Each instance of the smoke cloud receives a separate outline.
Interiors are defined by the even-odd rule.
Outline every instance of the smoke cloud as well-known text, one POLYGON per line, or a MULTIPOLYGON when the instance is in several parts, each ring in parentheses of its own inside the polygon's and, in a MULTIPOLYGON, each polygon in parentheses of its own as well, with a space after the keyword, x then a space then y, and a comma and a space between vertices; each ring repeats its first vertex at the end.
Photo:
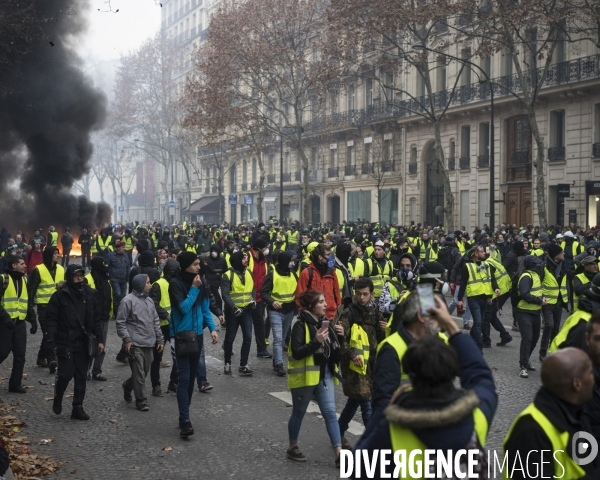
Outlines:
MULTIPOLYGON (((110 222, 112 210, 107 203, 92 203, 85 197, 71 194, 72 185, 90 170, 89 162, 93 150, 90 133, 102 127, 106 111, 106 100, 103 94, 94 88, 81 69, 81 59, 69 48, 69 44, 85 31, 87 14, 93 3, 88 0, 54 1, 31 1, 28 22, 35 24, 37 34, 32 42, 26 35, 16 38, 13 52, 19 52, 11 57, 12 68, 4 69, 0 75, 0 223, 12 229, 30 230, 40 227, 46 229, 50 225, 79 228, 101 227, 110 222)), ((0 29, 0 43, 6 44, 5 32, 0 29)), ((4 12, 4 7, 0 5, 0 18, 4 12)))

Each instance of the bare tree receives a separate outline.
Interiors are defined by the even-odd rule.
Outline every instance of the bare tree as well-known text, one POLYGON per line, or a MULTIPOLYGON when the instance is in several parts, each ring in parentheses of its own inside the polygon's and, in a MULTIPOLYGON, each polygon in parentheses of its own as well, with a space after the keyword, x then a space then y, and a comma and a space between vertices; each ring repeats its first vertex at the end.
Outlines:
POLYGON ((75 189, 89 199, 90 197, 90 186, 94 176, 93 172, 91 172, 86 174, 73 185, 75 189))

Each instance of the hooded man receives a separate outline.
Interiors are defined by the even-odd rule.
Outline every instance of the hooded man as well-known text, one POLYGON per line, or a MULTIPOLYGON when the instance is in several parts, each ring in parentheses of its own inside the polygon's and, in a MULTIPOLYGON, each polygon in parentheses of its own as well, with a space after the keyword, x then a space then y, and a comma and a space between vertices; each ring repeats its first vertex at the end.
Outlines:
POLYGON ((56 349, 58 364, 55 385, 53 408, 54 413, 58 415, 62 412, 62 399, 70 381, 74 378, 74 387, 73 406, 71 418, 79 420, 89 420, 89 415, 82 409, 86 390, 86 379, 90 361, 90 346, 92 334, 98 341, 98 355, 104 350, 104 344, 100 341, 103 335, 100 315, 96 308, 95 296, 96 292, 85 283, 85 272, 81 265, 71 264, 66 271, 64 284, 52 296, 48 305, 46 317, 48 334, 47 335, 48 349, 56 349))
MULTIPOLYGON (((260 222, 252 234, 250 241, 251 246, 255 248, 255 243, 258 239, 262 239, 267 243, 271 242, 270 241, 269 235, 264 223, 260 222)), ((261 247, 256 247, 259 248, 261 247)))
POLYGON ((146 250, 138 256, 138 265, 132 268, 129 275, 129 292, 133 291, 132 281, 135 276, 139 274, 147 274, 150 278, 151 283, 153 284, 161 277, 156 267, 155 258, 154 253, 150 250, 146 250))
POLYGON ((109 270, 110 280, 113 289, 114 311, 118 311, 119 304, 122 299, 127 293, 128 282, 131 266, 129 258, 125 253, 125 243, 120 241, 115 243, 115 251, 110 252, 108 255, 107 262, 109 270))
POLYGON ((212 294, 215 298, 219 307, 222 308, 222 298, 219 290, 221 285, 222 276, 228 268, 226 260, 221 254, 220 247, 216 244, 210 245, 210 255, 202 259, 202 272, 209 284, 212 294))
POLYGON ((208 228, 205 228, 202 233, 197 239, 197 254, 204 256, 208 256, 210 252, 210 247, 213 243, 213 241, 209 234, 208 228))
POLYGON ((67 227, 61 238, 61 244, 63 249, 62 266, 65 267, 69 266, 70 254, 74 241, 74 239, 70 232, 70 229, 67 227))
POLYGON ((570 231, 566 231, 564 234, 563 240, 560 245, 563 250, 565 254, 565 264, 568 270, 575 270, 575 264, 574 259, 580 254, 584 251, 584 247, 580 244, 574 234, 570 231))
POLYGON ((270 254, 269 243, 261 237, 255 240, 250 252, 248 259, 248 269, 252 275, 254 285, 256 306, 251 312, 257 349, 257 357, 262 358, 272 358, 272 356, 268 351, 265 340, 265 305, 261 298, 260 294, 268 268, 268 262, 267 258, 270 254))
POLYGON ((591 287, 591 281, 598 272, 598 258, 590 255, 583 258, 581 261, 580 265, 575 272, 572 282, 573 309, 576 310, 580 307, 578 306, 579 297, 586 293, 591 287))
POLYGON ((92 238, 87 229, 83 229, 81 234, 80 234, 78 239, 78 243, 81 247, 82 265, 84 269, 89 266, 91 257, 91 252, 92 238))
MULTIPOLYGON (((97 256, 90 261, 91 271, 85 278, 89 287, 95 290, 95 308, 100 318, 102 330, 101 342, 106 345, 109 325, 109 319, 113 317, 113 296, 112 287, 109 280, 108 266, 103 257, 97 256)), ((104 351, 92 360, 88 374, 88 380, 104 381, 108 380, 102 374, 102 366, 105 355, 104 351)))
MULTIPOLYGON (((518 281, 525 268, 523 263, 527 253, 523 241, 518 240, 513 243, 512 249, 506 256, 502 263, 513 283, 513 285, 518 281)), ((518 331, 519 327, 517 321, 517 305, 519 301, 519 296, 513 293, 510 296, 513 318, 513 331, 518 331)), ((506 297, 504 299, 499 301, 499 310, 503 307, 506 297)))
POLYGON ((50 373, 54 374, 56 370, 57 364, 55 355, 52 349, 48 347, 48 327, 46 323, 46 312, 47 306, 53 293, 56 292, 60 285, 65 279, 65 272, 62 266, 57 264, 60 257, 57 247, 47 246, 43 253, 43 263, 37 266, 30 275, 28 286, 29 301, 32 305, 37 303, 37 311, 38 319, 43 335, 37 358, 37 365, 43 367, 49 367, 50 373))

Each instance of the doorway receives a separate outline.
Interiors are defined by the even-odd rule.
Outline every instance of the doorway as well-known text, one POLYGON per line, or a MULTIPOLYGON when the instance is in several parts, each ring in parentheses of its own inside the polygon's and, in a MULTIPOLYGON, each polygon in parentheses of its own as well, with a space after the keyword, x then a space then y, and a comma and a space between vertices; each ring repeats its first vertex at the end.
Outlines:
POLYGON ((444 208, 444 179, 440 164, 436 161, 433 147, 435 142, 430 141, 423 150, 423 160, 425 167, 426 200, 425 203, 425 224, 432 227, 443 223, 445 219, 442 212, 440 216, 436 211, 436 207, 444 208))
POLYGON ((336 195, 329 198, 330 210, 330 221, 335 225, 340 224, 340 197, 336 195))
POLYGON ((508 185, 506 199, 506 221, 511 224, 515 224, 520 227, 531 223, 533 218, 532 209, 532 137, 527 116, 522 115, 507 120, 507 147, 506 170, 506 181, 508 185))
POLYGON ((312 197, 311 202, 311 220, 313 224, 319 223, 321 222, 320 217, 320 197, 316 195, 312 197))

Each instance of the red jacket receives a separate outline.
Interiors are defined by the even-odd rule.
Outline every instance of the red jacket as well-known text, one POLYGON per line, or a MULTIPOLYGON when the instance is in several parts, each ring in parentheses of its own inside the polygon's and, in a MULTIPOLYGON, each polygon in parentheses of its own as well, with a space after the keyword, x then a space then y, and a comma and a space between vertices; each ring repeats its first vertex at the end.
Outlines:
POLYGON ((25 261, 26 265, 26 269, 25 273, 32 273, 36 266, 43 263, 43 255, 42 251, 38 252, 32 248, 27 251, 25 261))
POLYGON ((327 304, 326 311, 326 317, 333 320, 337 307, 341 304, 340 291, 337 275, 327 275, 322 276, 312 263, 301 272, 298 282, 295 296, 298 309, 302 309, 298 298, 300 293, 308 289, 309 277, 309 269, 312 269, 313 273, 310 288, 312 290, 318 290, 323 293, 327 304))
MULTIPOLYGON (((262 301, 260 294, 265 279, 266 273, 266 267, 267 261, 264 257, 260 260, 256 260, 256 258, 253 258, 253 269, 252 274, 256 295, 256 301, 257 303, 262 301)), ((251 249, 250 255, 254 255, 252 253, 253 250, 251 249)))

